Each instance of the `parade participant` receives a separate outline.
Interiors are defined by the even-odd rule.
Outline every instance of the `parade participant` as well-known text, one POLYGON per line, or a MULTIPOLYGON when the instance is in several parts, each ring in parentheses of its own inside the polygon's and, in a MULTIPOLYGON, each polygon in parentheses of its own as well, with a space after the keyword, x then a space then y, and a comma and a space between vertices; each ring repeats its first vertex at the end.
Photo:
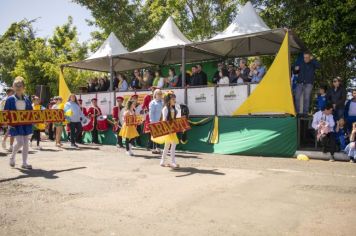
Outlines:
MULTIPOLYGON (((88 115, 88 113, 87 108, 83 107, 82 103, 83 101, 82 99, 78 99, 78 103, 81 110, 84 116, 87 117, 88 115)), ((76 140, 76 143, 83 143, 83 131, 79 133, 76 140)))
MULTIPOLYGON (((14 140, 14 137, 11 137, 9 134, 9 128, 6 126, 2 127, 5 129, 5 133, 2 141, 2 145, 3 149, 6 149, 6 141, 9 136, 10 138, 10 144, 9 151, 12 152, 14 140)), ((5 109, 4 108, 7 98, 13 95, 14 95, 14 90, 12 88, 8 88, 6 91, 6 95, 2 100, 0 104, 0 109, 1 111, 5 109)))
POLYGON ((124 111, 124 106, 122 105, 124 100, 124 98, 120 96, 117 96, 116 99, 116 103, 117 105, 113 107, 112 112, 112 118, 114 121, 113 131, 117 134, 117 147, 119 148, 123 148, 122 138, 119 134, 122 126, 123 124, 123 119, 122 119, 124 111))
POLYGON ((100 107, 98 107, 97 103, 97 99, 95 98, 93 98, 91 99, 92 105, 88 110, 88 116, 92 119, 94 126, 92 133, 92 137, 93 143, 98 144, 99 144, 98 135, 98 131, 96 125, 97 127, 97 120, 98 116, 102 115, 102 113, 100 107))
MULTIPOLYGON (((152 100, 154 90, 157 89, 156 87, 152 86, 151 89, 151 94, 149 94, 145 95, 142 106, 143 113, 144 115, 144 119, 143 132, 144 134, 148 134, 150 133, 149 126, 150 121, 149 118, 149 105, 152 100)), ((146 148, 149 151, 152 147, 152 142, 150 141, 150 137, 148 137, 148 140, 146 148)))
POLYGON ((138 131, 137 133, 136 125, 128 124, 126 124, 126 119, 130 116, 136 116, 134 109, 135 109, 135 101, 131 100, 129 100, 126 105, 125 111, 124 114, 124 123, 120 131, 119 136, 122 136, 120 137, 125 138, 126 154, 130 156, 132 156, 134 155, 132 151, 132 145, 135 138, 139 136, 138 131))
MULTIPOLYGON (((10 166, 13 167, 15 166, 15 157, 17 153, 22 146, 22 157, 23 161, 22 168, 27 169, 32 169, 32 166, 28 164, 27 160, 28 156, 29 135, 33 134, 32 133, 32 127, 31 123, 26 125, 22 125, 14 126, 10 128, 10 135, 16 138, 16 143, 13 148, 10 160, 10 166)), ((32 110, 32 106, 31 102, 28 97, 26 97, 24 93, 25 91, 25 87, 24 78, 17 76, 13 83, 13 87, 15 94, 9 97, 6 101, 5 105, 4 110, 32 110)))
MULTIPOLYGON (((138 96, 139 95, 135 94, 131 96, 130 100, 134 101, 135 102, 135 106, 134 111, 136 115, 142 115, 144 112, 141 105, 138 101, 138 96)), ((135 140, 136 145, 141 146, 141 141, 140 136, 142 133, 142 129, 141 125, 137 125, 137 131, 139 135, 135 140)))
MULTIPOLYGON (((179 144, 179 141, 176 133, 173 133, 166 135, 156 138, 151 139, 155 142, 159 143, 164 144, 164 148, 161 159, 160 164, 163 168, 168 166, 172 168, 177 168, 180 166, 176 164, 175 153, 176 145, 179 144), (170 165, 166 165, 164 162, 169 150, 170 147, 170 155, 172 159, 170 165)), ((175 106, 176 106, 176 96, 172 92, 167 94, 166 94, 164 98, 164 106, 162 110, 162 120, 165 121, 171 121, 177 118, 179 118, 179 113, 175 106)))
MULTIPOLYGON (((45 125, 44 123, 41 123, 33 125, 33 134, 30 141, 32 147, 32 142, 35 138, 37 142, 37 144, 36 148, 40 150, 43 148, 40 145, 41 137, 41 131, 42 133, 45 129, 45 125)), ((40 103, 40 98, 36 96, 33 99, 33 105, 32 103, 33 110, 44 110, 44 108, 40 103)))
MULTIPOLYGON (((160 89, 156 89, 153 94, 153 99, 149 104, 149 122, 151 123, 158 122, 160 121, 163 105, 162 96, 162 92, 160 89)), ((158 147, 158 144, 151 140, 151 134, 150 136, 149 143, 152 143, 152 153, 155 154, 160 154, 160 151, 158 147)))
MULTIPOLYGON (((53 123, 49 123, 48 126, 48 138, 53 141, 55 140, 54 135, 55 134, 54 125, 53 123)), ((53 109, 53 105, 54 106, 56 102, 54 98, 51 98, 51 99, 47 107, 47 109, 53 109)))
MULTIPOLYGON (((62 147, 62 145, 61 141, 62 135, 64 124, 63 122, 56 122, 54 123, 55 131, 55 138, 56 144, 54 144, 58 147, 62 147)), ((55 98, 56 104, 52 106, 52 109, 62 109, 64 108, 62 102, 62 97, 58 96, 55 98)))
POLYGON ((71 147, 76 148, 78 148, 78 145, 76 143, 77 139, 78 141, 78 137, 82 132, 82 127, 81 120, 85 118, 80 106, 78 103, 77 99, 75 94, 71 94, 68 99, 67 103, 65 104, 64 109, 65 112, 69 111, 70 115, 65 118, 69 121, 70 131, 70 135, 71 147))

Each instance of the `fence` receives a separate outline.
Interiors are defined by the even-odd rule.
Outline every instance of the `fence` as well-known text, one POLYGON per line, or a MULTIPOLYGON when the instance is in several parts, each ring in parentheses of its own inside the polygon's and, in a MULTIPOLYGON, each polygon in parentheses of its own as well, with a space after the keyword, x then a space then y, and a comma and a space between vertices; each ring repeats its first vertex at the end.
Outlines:
MULTIPOLYGON (((176 96, 177 103, 188 105, 191 116, 231 116, 234 111, 243 103, 257 86, 259 84, 249 83, 234 85, 222 85, 210 87, 199 87, 177 88, 162 89, 163 91, 168 90, 173 90, 176 96)), ((116 96, 121 96, 127 99, 134 94, 139 95, 139 102, 142 103, 144 96, 152 92, 149 90, 139 90, 135 91, 115 92, 105 92, 78 94, 83 101, 83 106, 88 107, 91 105, 91 98, 98 98, 98 104, 105 116, 111 114, 112 107, 115 106, 116 96)))

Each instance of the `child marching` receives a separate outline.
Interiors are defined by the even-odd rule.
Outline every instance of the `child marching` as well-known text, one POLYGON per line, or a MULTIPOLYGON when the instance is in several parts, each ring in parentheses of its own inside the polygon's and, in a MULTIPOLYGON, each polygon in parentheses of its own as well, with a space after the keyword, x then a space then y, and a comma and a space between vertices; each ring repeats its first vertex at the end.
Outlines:
MULTIPOLYGON (((55 131, 55 138, 56 144, 54 144, 58 147, 62 147, 64 145, 61 142, 62 135, 64 124, 63 122, 56 122, 54 123, 55 131)), ((52 106, 52 109, 62 109, 63 111, 64 106, 62 102, 63 101, 62 97, 58 96, 55 98, 56 104, 52 106)))
POLYGON ((131 100, 129 100, 126 105, 126 109, 124 115, 124 123, 120 131, 119 135, 123 138, 125 138, 126 154, 130 156, 134 155, 132 151, 132 145, 135 138, 139 136, 136 127, 137 124, 126 122, 130 119, 131 120, 135 120, 136 116, 135 111, 135 105, 136 105, 135 101, 131 100))
MULTIPOLYGON (((179 168, 179 166, 176 162, 175 155, 176 145, 179 144, 179 141, 176 133, 171 133, 167 135, 166 135, 156 138, 152 138, 152 141, 157 143, 164 144, 164 148, 161 159, 160 164, 163 167, 179 168), (166 165, 165 162, 166 157, 168 153, 168 152, 170 148, 171 164, 166 165)), ((162 110, 162 120, 165 121, 172 121, 180 117, 180 113, 178 111, 175 106, 176 104, 176 97, 174 93, 170 92, 164 96, 164 106, 162 110)))
MULTIPOLYGON (((42 133, 45 129, 46 125, 44 123, 41 123, 33 125, 33 134, 30 141, 32 147, 32 141, 35 139, 37 142, 36 148, 39 150, 41 150, 42 149, 40 145, 41 137, 41 131, 42 133)), ((36 96, 33 99, 33 105, 32 103, 33 110, 44 110, 44 106, 43 108, 40 103, 40 98, 36 96)))
POLYGON ((124 107, 122 104, 124 100, 124 98, 120 96, 119 95, 116 99, 117 105, 113 107, 112 112, 112 118, 114 122, 113 129, 113 130, 117 135, 117 146, 118 148, 122 148, 124 147, 123 145, 122 138, 119 134, 122 126, 123 124, 123 119, 124 107))
MULTIPOLYGON (((21 125, 10 127, 10 135, 16 139, 16 143, 13 148, 10 160, 10 166, 13 167, 15 166, 15 157, 18 151, 22 148, 22 157, 23 161, 22 168, 27 169, 32 169, 32 166, 28 164, 27 159, 28 159, 29 143, 29 137, 32 133, 32 124, 28 124, 26 125, 21 125)), ((12 111, 21 110, 32 110, 32 106, 31 102, 28 97, 26 97, 24 93, 25 91, 25 85, 23 77, 16 77, 13 83, 13 87, 15 94, 9 97, 6 101, 5 105, 4 110, 14 110, 12 111)))

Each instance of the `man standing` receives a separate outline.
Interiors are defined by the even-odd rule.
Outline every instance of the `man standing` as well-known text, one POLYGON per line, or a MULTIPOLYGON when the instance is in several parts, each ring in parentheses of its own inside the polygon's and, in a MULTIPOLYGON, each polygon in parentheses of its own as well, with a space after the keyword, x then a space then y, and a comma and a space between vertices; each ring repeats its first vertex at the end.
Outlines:
POLYGON ((310 52, 305 52, 304 55, 304 60, 296 65, 294 69, 298 74, 297 85, 296 87, 295 102, 297 113, 300 113, 300 99, 303 95, 303 110, 302 114, 306 115, 309 112, 310 102, 311 93, 313 88, 313 84, 315 79, 315 71, 320 68, 320 64, 314 59, 310 52))
POLYGON ((113 128, 113 130, 117 135, 117 147, 119 148, 123 148, 122 137, 120 136, 119 135, 121 128, 123 124, 123 119, 124 107, 122 104, 124 100, 124 98, 120 96, 117 96, 116 99, 116 107, 115 105, 112 109, 112 119, 114 120, 115 124, 113 128))
POLYGON ((97 103, 97 99, 95 98, 93 98, 91 99, 92 105, 88 110, 88 116, 92 119, 94 126, 92 133, 92 139, 93 143, 98 144, 99 144, 98 136, 97 123, 97 119, 102 113, 100 107, 98 107, 97 103))
POLYGON ((206 85, 208 84, 208 80, 207 75, 202 69, 202 65, 201 64, 197 64, 196 69, 197 67, 197 73, 200 78, 199 81, 201 81, 201 84, 198 85, 206 85))
POLYGON ((329 89, 326 96, 327 98, 327 102, 331 103, 333 105, 334 115, 335 120, 338 120, 343 117, 344 113, 345 104, 346 98, 346 92, 345 88, 341 85, 341 79, 342 78, 338 77, 334 79, 333 80, 333 84, 332 88, 329 89))
POLYGON ((323 153, 325 153, 330 152, 331 156, 329 161, 334 161, 334 154, 336 150, 336 144, 334 134, 334 128, 335 124, 334 119, 332 113, 333 113, 333 109, 332 105, 328 104, 325 108, 324 111, 319 111, 314 114, 313 119, 312 126, 317 132, 317 140, 320 141, 322 147, 323 153))

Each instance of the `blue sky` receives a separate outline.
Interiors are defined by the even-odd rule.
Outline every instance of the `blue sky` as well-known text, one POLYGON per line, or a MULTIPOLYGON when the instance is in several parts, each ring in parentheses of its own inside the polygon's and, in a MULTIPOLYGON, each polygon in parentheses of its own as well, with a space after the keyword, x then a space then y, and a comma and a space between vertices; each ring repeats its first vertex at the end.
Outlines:
POLYGON ((30 20, 32 19, 39 18, 34 26, 38 36, 43 37, 51 36, 56 26, 64 24, 67 20, 68 16, 72 16, 74 25, 76 26, 79 34, 79 41, 83 42, 90 39, 90 32, 94 31, 96 27, 89 27, 84 19, 93 19, 89 10, 69 0, 0 0, 0 35, 4 33, 10 25, 12 23, 26 18, 30 20))

